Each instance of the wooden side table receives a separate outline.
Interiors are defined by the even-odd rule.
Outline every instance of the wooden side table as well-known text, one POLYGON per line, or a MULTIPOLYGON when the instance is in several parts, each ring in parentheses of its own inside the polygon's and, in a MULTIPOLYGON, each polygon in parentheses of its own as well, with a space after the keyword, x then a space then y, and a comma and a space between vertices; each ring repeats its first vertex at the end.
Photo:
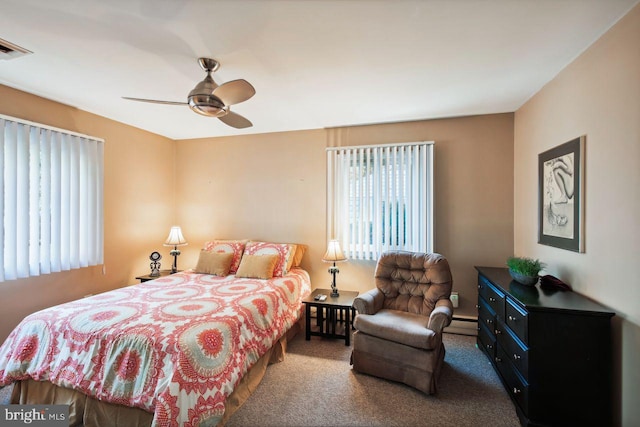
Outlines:
POLYGON ((346 347, 350 345, 350 338, 353 318, 355 315, 355 310, 352 306, 354 300, 357 296, 359 292, 339 290, 339 297, 331 297, 331 289, 315 289, 309 296, 302 301, 305 305, 306 319, 306 331, 305 338, 309 341, 311 336, 317 336, 333 338, 344 338, 346 347), (316 321, 313 327, 311 323, 311 307, 316 307, 316 321), (328 295, 324 301, 314 300, 315 296, 321 294, 328 295))
POLYGON ((140 283, 160 278, 161 277, 171 275, 171 270, 161 270, 159 276, 153 276, 149 275, 149 274, 136 277, 136 279, 140 281, 140 283))

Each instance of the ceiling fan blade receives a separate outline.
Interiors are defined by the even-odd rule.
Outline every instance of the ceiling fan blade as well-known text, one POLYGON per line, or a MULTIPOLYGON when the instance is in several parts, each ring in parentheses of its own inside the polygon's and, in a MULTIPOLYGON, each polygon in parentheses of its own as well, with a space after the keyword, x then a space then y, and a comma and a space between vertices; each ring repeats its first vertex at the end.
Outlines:
POLYGON ((232 127, 240 129, 247 128, 252 126, 252 124, 249 120, 242 116, 233 112, 229 111, 226 115, 219 117, 220 120, 226 124, 232 127))
POLYGON ((251 98, 256 92, 254 87, 250 83, 243 79, 239 79, 224 83, 213 90, 213 95, 220 99, 227 106, 243 102, 251 98))
POLYGON ((185 102, 167 101, 137 98, 127 97, 122 97, 123 99, 141 102, 170 105, 189 105, 185 102))

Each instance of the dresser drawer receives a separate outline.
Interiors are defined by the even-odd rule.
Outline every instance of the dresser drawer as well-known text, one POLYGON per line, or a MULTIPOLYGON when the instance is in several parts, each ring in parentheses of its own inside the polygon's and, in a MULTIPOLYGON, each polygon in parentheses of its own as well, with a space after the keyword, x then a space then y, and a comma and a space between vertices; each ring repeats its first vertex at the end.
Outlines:
POLYGON ((491 361, 494 361, 496 354, 496 339, 494 335, 493 336, 493 331, 489 331, 487 327, 483 324, 479 324, 478 331, 478 345, 487 355, 491 361))
POLYGON ((506 383, 507 390, 520 407, 525 415, 528 415, 529 387, 527 382, 517 372, 509 359, 509 355, 505 352, 501 345, 498 345, 496 361, 496 367, 506 383))
POLYGON ((494 332, 496 319, 495 312, 482 297, 478 297, 478 323, 486 326, 493 335, 494 332))
POLYGON ((528 316, 527 312, 518 306, 509 297, 506 302, 506 317, 505 321, 507 326, 513 331, 524 344, 528 345, 528 316))
POLYGON ((528 358, 529 350, 527 346, 519 340, 511 330, 505 327, 501 321, 498 321, 496 327, 496 337, 505 354, 509 359, 525 380, 529 380, 528 358))
POLYGON ((496 314, 496 316, 500 318, 504 318, 505 310, 505 294, 490 283, 487 279, 480 275, 478 281, 478 286, 479 294, 488 304, 496 314))

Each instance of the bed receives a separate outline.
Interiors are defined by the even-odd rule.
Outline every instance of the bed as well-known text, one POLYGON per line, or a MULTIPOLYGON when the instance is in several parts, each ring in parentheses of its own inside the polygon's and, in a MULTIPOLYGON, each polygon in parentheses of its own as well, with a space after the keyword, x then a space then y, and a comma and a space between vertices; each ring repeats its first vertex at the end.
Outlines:
POLYGON ((227 275, 202 274, 201 259, 216 253, 214 245, 206 244, 195 269, 71 302, 37 312, 25 318, 9 336, 0 349, 0 385, 15 383, 12 403, 70 404, 70 425, 113 425, 117 419, 117 425, 187 426, 221 426, 258 384, 268 363, 282 359, 288 338, 298 330, 302 315, 302 301, 310 292, 309 274, 297 266, 295 245, 275 247, 263 242, 257 245, 247 242, 241 256, 235 247, 227 275), (274 273, 272 278, 257 278, 262 272, 243 270, 247 260, 264 264, 267 257, 274 273))

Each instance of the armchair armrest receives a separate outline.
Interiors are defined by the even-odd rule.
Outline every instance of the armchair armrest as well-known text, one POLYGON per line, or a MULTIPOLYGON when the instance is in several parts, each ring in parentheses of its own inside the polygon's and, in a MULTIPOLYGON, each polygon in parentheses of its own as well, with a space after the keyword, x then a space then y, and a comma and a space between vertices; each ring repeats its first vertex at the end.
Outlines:
POLYGON ((429 321, 428 328, 439 334, 442 332, 445 327, 449 326, 452 320, 453 308, 452 302, 448 298, 444 298, 437 301, 435 307, 430 316, 429 321))
POLYGON ((384 300, 384 295, 378 288, 374 288, 360 295, 355 298, 352 306, 356 309, 358 313, 363 314, 374 314, 382 308, 384 300))

